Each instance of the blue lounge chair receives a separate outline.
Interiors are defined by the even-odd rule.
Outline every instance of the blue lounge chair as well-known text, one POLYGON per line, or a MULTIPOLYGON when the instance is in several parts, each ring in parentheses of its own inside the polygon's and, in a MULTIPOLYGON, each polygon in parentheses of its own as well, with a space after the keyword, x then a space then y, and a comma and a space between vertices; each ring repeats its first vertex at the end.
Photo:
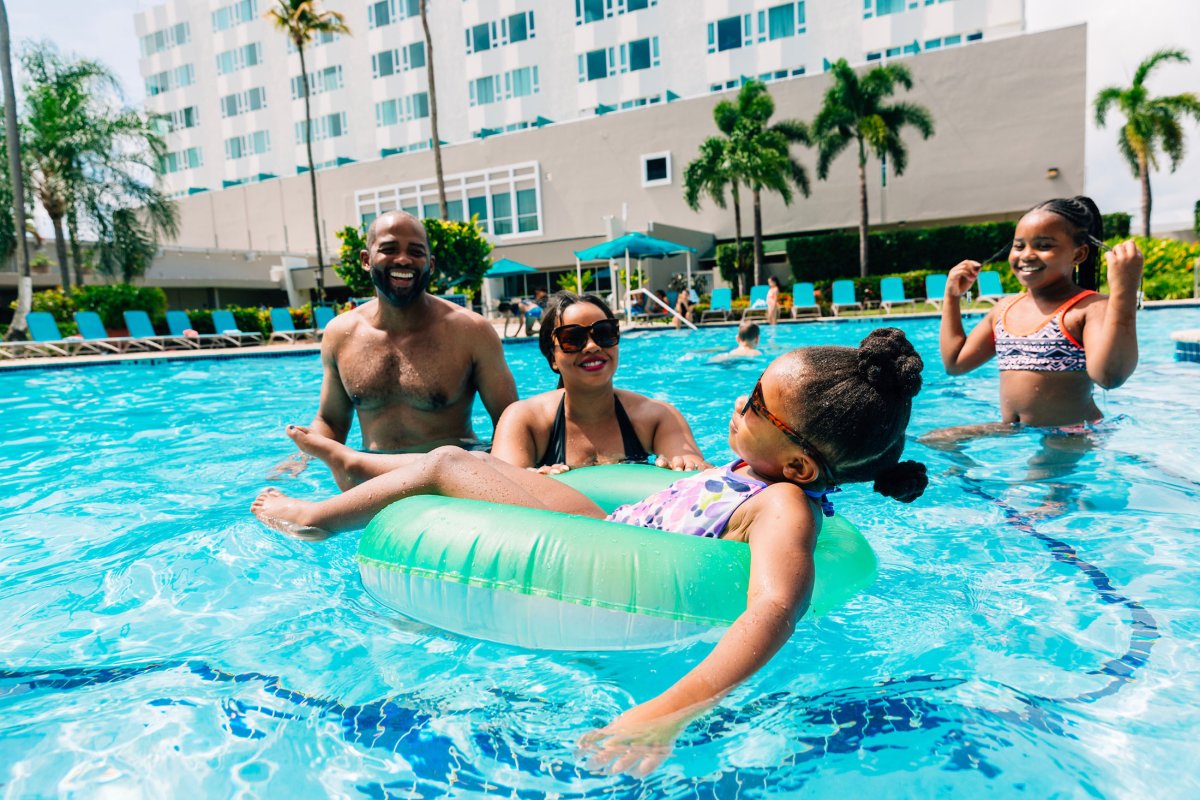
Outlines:
POLYGON ((262 344, 262 334, 258 332, 245 332, 241 331, 231 311, 225 310, 213 310, 212 317, 214 328, 218 333, 228 337, 239 345, 248 344, 262 344))
POLYGON ((171 336, 195 341, 199 347, 208 346, 212 347, 233 346, 240 346, 240 340, 235 336, 218 332, 210 334, 196 334, 189 337, 185 332, 194 328, 187 313, 181 310, 168 310, 166 314, 166 320, 171 336))
POLYGON ((142 343, 160 350, 172 347, 183 349, 198 349, 200 345, 199 341, 183 336, 161 336, 156 333, 146 311, 140 310, 126 310, 122 314, 131 338, 136 342, 142 343))
POLYGON ((289 308, 279 307, 270 309, 270 319, 273 330, 268 341, 282 340, 287 343, 295 343, 301 340, 310 340, 316 338, 316 332, 314 328, 302 329, 295 328, 289 308))
POLYGON ((701 314, 700 323, 705 322, 710 315, 720 315, 723 320, 727 320, 732 312, 732 298, 731 289, 727 287, 713 289, 710 302, 710 307, 701 314))
POLYGON ((756 285, 751 288, 748 307, 743 311, 742 318, 744 320, 752 316, 760 315, 765 319, 768 311, 767 302, 767 295, 770 287, 767 285, 756 285))
POLYGON ((318 339, 323 335, 325 328, 336 316, 336 312, 334 308, 330 306, 316 306, 313 311, 314 321, 318 339))
POLYGON ((839 315, 842 309, 863 308, 862 304, 856 298, 854 282, 848 279, 834 281, 832 285, 832 299, 831 306, 834 316, 839 315))
POLYGON ((939 310, 944 299, 947 281, 947 274, 930 274, 925 277, 926 302, 929 303, 939 310))
POLYGON ((101 348, 106 352, 122 352, 156 350, 163 350, 160 344, 148 342, 142 342, 132 337, 113 337, 109 335, 98 313, 93 311, 75 311, 74 318, 81 336, 89 342, 101 348))
POLYGON ((880 288, 880 305, 889 315, 893 306, 898 305, 915 305, 915 300, 906 297, 903 280, 901 277, 892 276, 881 279, 880 288))
POLYGON ((821 310, 815 299, 814 285, 810 282, 804 282, 793 285, 793 296, 792 315, 794 319, 803 316, 821 316, 821 310))
POLYGON ((994 304, 1012 293, 1005 292, 1001 283, 999 274, 989 270, 983 270, 978 275, 977 284, 978 300, 994 304))
POLYGON ((89 342, 77 337, 64 339, 53 316, 48 312, 31 312, 25 317, 31 339, 30 341, 0 343, 0 352, 7 358, 49 356, 68 356, 82 354, 97 354, 118 352, 117 346, 95 342, 89 342))

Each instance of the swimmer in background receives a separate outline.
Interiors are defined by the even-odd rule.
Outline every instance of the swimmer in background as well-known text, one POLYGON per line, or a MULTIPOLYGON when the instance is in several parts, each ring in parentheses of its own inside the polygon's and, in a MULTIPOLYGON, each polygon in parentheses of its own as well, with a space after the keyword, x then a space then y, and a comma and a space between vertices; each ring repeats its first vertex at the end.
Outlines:
POLYGON ((757 349, 760 336, 760 330, 758 325, 751 321, 743 321, 739 327, 736 337, 737 346, 720 358, 757 357, 762 355, 761 351, 757 349))
POLYGON ((767 307, 767 323, 772 326, 777 325, 780 307, 780 287, 779 280, 773 275, 768 277, 768 290, 766 299, 767 307))
POLYGON ((976 281, 982 264, 964 260, 949 272, 943 305, 940 346, 943 363, 950 376, 970 372, 996 356, 999 362, 1001 422, 945 428, 923 436, 921 442, 944 449, 971 437, 1011 433, 1023 425, 1063 429, 1072 426, 1084 427, 1103 418, 1093 399, 1094 384, 1106 389, 1119 387, 1131 376, 1137 364, 1136 309, 1144 258, 1132 240, 1120 244, 1107 254, 1109 295, 1097 294, 1097 263, 1103 237, 1101 214, 1089 197, 1045 201, 1026 213, 1018 223, 1009 256, 1010 267, 1026 291, 998 302, 968 336, 964 331, 959 300, 976 281))
POLYGON ((296 536, 318 537, 332 532, 362 528, 379 511, 396 500, 415 495, 458 497, 591 517, 684 534, 743 541, 749 545, 750 567, 747 606, 707 657, 663 693, 626 711, 610 724, 585 736, 581 745, 589 755, 588 768, 644 776, 669 756, 675 739, 690 723, 763 667, 788 640, 808 608, 813 586, 813 551, 824 517, 834 514, 829 495, 846 483, 873 482, 874 491, 907 504, 920 497, 928 483, 924 464, 900 461, 914 398, 921 388, 923 362, 901 330, 891 328, 872 331, 858 347, 808 347, 784 354, 771 363, 748 395, 736 399, 729 425, 729 444, 737 458, 731 463, 684 478, 637 503, 623 506, 607 516, 590 498, 561 482, 486 454, 448 446, 414 458, 411 463, 322 502, 299 501, 268 488, 254 501, 251 511, 265 524, 296 536))

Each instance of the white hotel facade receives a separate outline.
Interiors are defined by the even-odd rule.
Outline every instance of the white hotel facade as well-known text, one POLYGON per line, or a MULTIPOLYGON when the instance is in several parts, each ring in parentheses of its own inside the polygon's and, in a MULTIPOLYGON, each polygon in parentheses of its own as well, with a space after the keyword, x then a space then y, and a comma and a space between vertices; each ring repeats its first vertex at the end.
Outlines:
MULTIPOLYGON (((572 252, 607 238, 615 227, 652 231, 710 252, 714 241, 733 238, 733 214, 706 201, 697 212, 682 202, 682 173, 705 137, 716 134, 711 109, 751 76, 769 81, 778 118, 812 119, 828 86, 827 65, 841 57, 860 67, 900 59, 913 71, 915 88, 902 98, 929 107, 938 130, 928 142, 908 134, 909 168, 903 176, 885 176, 873 161, 869 190, 872 225, 939 224, 1013 216, 1041 199, 1082 191, 1084 166, 1086 27, 1026 34, 1021 0, 429 0, 443 160, 451 217, 477 216, 501 255, 550 273, 575 268, 572 252), (1007 113, 1037 100, 1037 115, 1007 113)), ((170 0, 136 15, 149 110, 168 118, 167 188, 178 197, 182 226, 146 279, 169 290, 176 305, 245 301, 248 293, 280 290, 279 269, 311 263, 315 254, 298 56, 264 17, 270 0, 170 0)), ((312 81, 313 138, 324 250, 336 253, 335 231, 396 207, 431 216, 437 205, 428 110, 428 59, 416 0, 325 0, 323 7, 342 12, 353 34, 314 44, 305 54, 312 81)), ((763 199, 763 232, 774 237, 857 224, 857 169, 850 155, 836 161, 826 182, 813 180, 812 196, 785 206, 776 195, 763 199)), ((814 153, 797 148, 797 158, 814 170, 814 153)), ((300 270, 295 285, 311 285, 311 275, 300 270)), ((669 262, 654 267, 660 273, 683 269, 669 262)))

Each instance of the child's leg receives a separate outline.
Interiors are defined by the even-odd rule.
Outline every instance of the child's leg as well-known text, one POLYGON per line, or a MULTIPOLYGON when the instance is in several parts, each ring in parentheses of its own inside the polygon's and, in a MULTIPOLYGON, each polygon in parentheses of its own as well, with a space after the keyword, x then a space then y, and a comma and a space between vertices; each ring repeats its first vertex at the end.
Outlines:
POLYGON ((472 453, 453 447, 443 447, 408 462, 400 468, 365 482, 342 494, 321 502, 308 502, 290 498, 273 489, 266 490, 252 503, 252 512, 267 525, 289 533, 316 536, 329 532, 362 528, 380 510, 395 500, 418 494, 431 494, 492 502, 604 518, 604 512, 583 494, 552 478, 519 468, 483 453, 472 453))

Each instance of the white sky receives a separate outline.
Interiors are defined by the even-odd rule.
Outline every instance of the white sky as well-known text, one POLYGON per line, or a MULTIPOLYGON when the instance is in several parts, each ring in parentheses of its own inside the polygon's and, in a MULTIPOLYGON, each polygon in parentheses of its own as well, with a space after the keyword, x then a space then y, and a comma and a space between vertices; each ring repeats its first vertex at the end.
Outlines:
MULTIPOLYGON (((1149 53, 1165 47, 1186 49, 1194 60, 1191 65, 1162 67, 1151 79, 1150 88, 1158 95, 1200 90, 1200 0, 1025 0, 1028 30, 1038 31, 1087 22, 1089 27, 1087 92, 1089 99, 1107 85, 1127 85, 1137 64, 1149 53)), ((139 50, 133 27, 134 12, 157 4, 151 0, 6 0, 14 43, 29 39, 51 38, 61 49, 101 60, 119 74, 130 102, 140 103, 145 92, 138 68, 139 50)), ((1140 192, 1137 182, 1116 150, 1116 122, 1110 118, 1109 129, 1095 130, 1090 115, 1086 144, 1086 187, 1104 212, 1119 211, 1140 215, 1140 192)), ((1200 199, 1200 125, 1187 123, 1188 155, 1174 174, 1165 171, 1153 174, 1154 211, 1153 222, 1155 230, 1191 228, 1193 204, 1200 199)), ((1037 82, 1031 82, 1031 91, 1036 92, 1037 82)), ((1050 74, 1040 80, 1053 81, 1050 74)))

